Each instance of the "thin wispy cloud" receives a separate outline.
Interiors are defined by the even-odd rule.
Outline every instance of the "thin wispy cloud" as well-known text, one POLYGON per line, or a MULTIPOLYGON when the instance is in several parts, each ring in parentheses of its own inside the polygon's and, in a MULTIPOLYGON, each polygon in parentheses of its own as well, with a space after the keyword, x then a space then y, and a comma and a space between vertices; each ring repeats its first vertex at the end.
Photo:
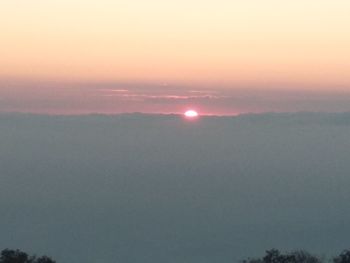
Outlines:
POLYGON ((165 89, 164 84, 138 83, 63 83, 45 82, 41 83, 19 82, 0 82, 0 111, 7 111, 63 114, 102 113, 114 114, 132 112, 157 113, 181 113, 189 107, 195 107, 201 114, 214 115, 236 115, 242 113, 253 112, 324 111, 335 112, 350 111, 350 93, 343 91, 297 91, 290 89, 279 90, 264 88, 240 88, 233 89, 212 87, 208 86, 204 88, 193 85, 172 85, 168 84, 165 89))

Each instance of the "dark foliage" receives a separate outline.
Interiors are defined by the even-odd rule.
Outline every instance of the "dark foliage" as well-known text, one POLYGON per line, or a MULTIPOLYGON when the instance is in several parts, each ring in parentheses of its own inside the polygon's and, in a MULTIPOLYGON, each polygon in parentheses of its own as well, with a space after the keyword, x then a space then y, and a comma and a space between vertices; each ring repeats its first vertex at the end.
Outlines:
POLYGON ((341 254, 333 259, 333 262, 336 263, 350 263, 350 250, 344 250, 341 254))
MULTIPOLYGON (((317 256, 311 254, 303 250, 298 250, 286 253, 282 253, 276 249, 266 250, 264 257, 260 258, 249 258, 245 260, 241 261, 241 263, 324 263, 323 259, 317 256)), ((1 253, 0 258, 0 263, 57 263, 49 257, 45 256, 37 257, 34 254, 33 256, 19 250, 4 249, 1 253)), ((344 250, 341 254, 333 258, 333 263, 350 263, 350 250, 344 250)))
POLYGON ((46 256, 38 257, 38 258, 35 256, 31 256, 24 252, 19 250, 14 250, 6 249, 1 252, 0 261, 0 263, 56 263, 55 261, 50 258, 46 256))
MULTIPOLYGON (((287 253, 282 254, 279 250, 275 249, 270 249, 272 250, 267 250, 265 255, 261 258, 256 258, 244 260, 243 261, 242 263, 322 263, 323 261, 322 259, 307 252, 303 250, 294 251, 287 253)), ((346 263, 344 262, 334 262, 337 263, 346 263)))

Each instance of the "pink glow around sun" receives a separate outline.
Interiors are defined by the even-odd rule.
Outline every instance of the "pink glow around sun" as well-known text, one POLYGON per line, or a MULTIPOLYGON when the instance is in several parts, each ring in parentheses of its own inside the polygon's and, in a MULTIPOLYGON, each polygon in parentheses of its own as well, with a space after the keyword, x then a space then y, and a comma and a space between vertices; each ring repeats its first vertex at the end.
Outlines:
POLYGON ((198 117, 198 112, 197 112, 193 110, 187 110, 184 114, 186 118, 194 118, 198 117))

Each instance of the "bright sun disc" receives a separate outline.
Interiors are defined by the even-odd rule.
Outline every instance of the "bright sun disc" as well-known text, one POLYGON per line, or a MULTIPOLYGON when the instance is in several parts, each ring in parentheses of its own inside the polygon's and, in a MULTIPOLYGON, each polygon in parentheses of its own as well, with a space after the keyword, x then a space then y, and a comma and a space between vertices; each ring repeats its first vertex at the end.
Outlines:
POLYGON ((198 117, 198 113, 196 111, 192 110, 189 110, 185 112, 184 115, 188 118, 193 118, 198 117))

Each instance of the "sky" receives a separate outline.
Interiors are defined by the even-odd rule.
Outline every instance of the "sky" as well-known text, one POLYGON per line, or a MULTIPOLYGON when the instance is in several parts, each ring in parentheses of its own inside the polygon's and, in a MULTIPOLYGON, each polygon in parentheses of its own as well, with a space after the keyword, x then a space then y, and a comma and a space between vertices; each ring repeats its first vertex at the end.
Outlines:
MULTIPOLYGON (((247 1, 213 0, 147 0, 36 0, 30 1, 2 0, 0 4, 0 30, 1 34, 0 57, 0 111, 19 111, 57 113, 98 112, 113 113, 133 111, 165 113, 171 112, 176 113, 187 107, 196 107, 206 114, 235 114, 244 112, 283 111, 299 111, 300 107, 291 108, 293 101, 288 101, 285 108, 258 106, 268 103, 268 98, 263 97, 256 105, 227 103, 213 98, 212 91, 220 94, 216 97, 227 96, 228 91, 232 97, 253 95, 261 97, 260 93, 275 91, 275 96, 285 99, 280 93, 286 90, 291 94, 302 94, 307 97, 311 91, 318 97, 330 92, 342 99, 350 94, 350 77, 348 73, 350 67, 349 0, 312 0, 306 1, 284 0, 251 0, 247 1), (94 96, 87 86, 103 87, 108 86, 111 90, 123 89, 126 82, 133 94, 137 89, 138 94, 156 96, 161 92, 161 98, 172 96, 189 96, 193 90, 206 90, 205 95, 212 98, 210 105, 197 100, 192 104, 187 101, 177 101, 175 106, 170 102, 158 107, 154 106, 148 101, 135 103, 135 96, 124 106, 126 99, 106 102, 97 98, 74 110, 66 106, 71 103, 80 104, 86 94, 94 96), (65 99, 59 104, 53 97, 58 88, 65 99), (71 87, 79 85, 79 89, 71 93, 71 87), (39 101, 46 101, 46 107, 42 107, 39 101), (8 100, 13 95, 17 100, 8 100), (105 104, 115 104, 111 106, 106 108, 105 104), (33 98, 28 93, 37 95, 33 98)), ((329 107, 311 101, 300 110, 333 111, 338 100, 327 103, 334 105, 329 107)))

